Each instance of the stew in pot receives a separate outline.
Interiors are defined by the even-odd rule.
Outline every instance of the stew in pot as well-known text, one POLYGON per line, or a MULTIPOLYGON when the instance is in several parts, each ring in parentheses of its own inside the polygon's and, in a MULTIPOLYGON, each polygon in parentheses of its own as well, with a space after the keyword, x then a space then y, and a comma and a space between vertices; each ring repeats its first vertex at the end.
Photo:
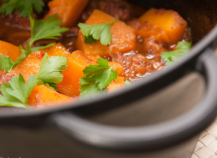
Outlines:
POLYGON ((156 71, 161 70, 170 65, 190 50, 191 46, 191 30, 188 26, 187 22, 176 11, 172 10, 149 8, 145 8, 128 2, 124 0, 37 0, 1 0, 0 5, 0 84, 1 88, 0 101, 0 106, 10 106, 19 108, 40 109, 62 105, 66 102, 75 102, 81 99, 89 98, 99 93, 110 93, 142 79, 156 71))

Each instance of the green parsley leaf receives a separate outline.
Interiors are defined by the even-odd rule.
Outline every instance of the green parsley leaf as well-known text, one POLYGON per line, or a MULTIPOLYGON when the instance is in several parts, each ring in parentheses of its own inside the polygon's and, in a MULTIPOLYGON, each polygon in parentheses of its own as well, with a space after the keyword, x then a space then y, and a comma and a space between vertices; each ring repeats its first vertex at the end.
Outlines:
POLYGON ((109 62, 105 59, 99 58, 97 61, 99 65, 90 65, 83 70, 85 77, 80 78, 80 83, 82 84, 79 90, 79 91, 83 92, 79 95, 82 97, 90 97, 100 92, 100 93, 106 90, 108 84, 109 84, 114 80, 118 78, 118 72, 113 70, 112 71, 113 66, 109 66, 108 63, 109 62))
POLYGON ((9 72, 12 68, 14 64, 14 62, 9 58, 11 57, 7 57, 0 54, 0 70, 4 70, 3 69, 7 72, 9 72))
POLYGON ((81 29, 82 34, 85 36, 85 43, 89 43, 90 44, 99 40, 100 40, 101 44, 104 45, 110 45, 112 40, 112 37, 110 29, 111 25, 117 21, 119 19, 116 19, 112 21, 113 22, 102 24, 90 25, 82 23, 79 23, 78 25, 81 29))
POLYGON ((7 3, 5 4, 4 5, 0 7, 0 14, 4 14, 9 15, 13 13, 13 11, 17 9, 19 12, 20 17, 27 17, 30 12, 31 12, 32 8, 38 13, 40 13, 42 11, 45 4, 44 4, 43 0, 5 0, 3 1, 7 3))
POLYGON ((178 49, 173 51, 168 52, 164 52, 162 53, 162 57, 160 58, 165 59, 167 59, 166 65, 168 65, 166 66, 170 65, 179 58, 188 52, 191 48, 191 43, 187 42, 179 42, 177 45, 178 49))
POLYGON ((38 83, 39 84, 46 84, 46 83, 53 87, 52 84, 53 83, 58 83, 62 82, 63 79, 63 75, 60 73, 65 70, 66 70, 67 66, 67 57, 60 56, 52 57, 50 57, 47 61, 48 56, 47 53, 46 53, 43 58, 40 69, 37 75, 38 83))
POLYGON ((35 21, 31 12, 29 16, 30 21, 31 31, 31 40, 27 42, 26 46, 26 50, 21 46, 20 46, 22 54, 21 55, 15 62, 13 66, 14 67, 15 67, 21 62, 32 52, 36 51, 40 49, 44 49, 52 46, 56 43, 52 43, 45 46, 43 46, 31 48, 31 45, 35 42, 42 39, 55 39, 58 37, 56 36, 61 36, 61 33, 66 31, 69 29, 67 28, 60 28, 61 20, 54 20, 58 17, 56 15, 52 16, 45 20, 43 20, 35 21))
POLYGON ((44 20, 41 20, 35 21, 32 15, 30 15, 29 18, 30 18, 31 28, 31 35, 30 46, 36 41, 44 39, 57 39, 57 36, 61 36, 61 32, 62 33, 69 30, 68 29, 68 28, 61 27, 58 25, 60 25, 62 21, 60 20, 55 20, 58 16, 59 15, 55 15, 51 16, 44 20))
POLYGON ((22 74, 21 74, 18 76, 13 77, 9 83, 9 84, 4 83, 1 85, 1 89, 2 95, 0 95, 0 106, 9 106, 23 108, 30 108, 28 105, 28 98, 33 89, 37 83, 37 77, 33 75, 34 76, 30 76, 26 84, 22 74))
POLYGON ((84 85, 82 85, 79 90, 82 92, 80 95, 81 98, 85 98, 89 97, 89 98, 97 94, 98 92, 99 94, 98 84, 94 83, 90 84, 84 85))

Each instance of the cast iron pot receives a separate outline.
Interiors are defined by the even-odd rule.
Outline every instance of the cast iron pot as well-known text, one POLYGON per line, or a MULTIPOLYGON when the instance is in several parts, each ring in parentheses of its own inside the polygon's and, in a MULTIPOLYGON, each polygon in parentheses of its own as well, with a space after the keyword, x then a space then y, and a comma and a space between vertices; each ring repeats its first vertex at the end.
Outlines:
POLYGON ((192 30, 194 46, 190 52, 171 66, 161 71, 155 73, 141 81, 114 93, 100 96, 89 100, 84 100, 76 103, 54 108, 38 111, 25 111, 14 109, 0 109, 0 157, 21 158, 57 158, 61 157, 68 158, 138 158, 190 158, 195 146, 198 134, 211 124, 217 113, 217 62, 213 52, 217 46, 217 28, 216 24, 217 18, 217 0, 166 0, 162 1, 154 0, 150 1, 143 0, 133 2, 152 7, 171 9, 178 11, 188 22, 192 30))

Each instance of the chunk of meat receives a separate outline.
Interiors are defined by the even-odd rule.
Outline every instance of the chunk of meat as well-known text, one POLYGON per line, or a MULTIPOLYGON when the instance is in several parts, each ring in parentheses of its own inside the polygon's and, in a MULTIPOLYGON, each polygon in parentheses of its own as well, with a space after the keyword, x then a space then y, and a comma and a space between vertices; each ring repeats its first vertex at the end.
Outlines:
MULTIPOLYGON (((96 55, 105 56, 110 54, 108 53, 119 52, 124 53, 135 49, 136 43, 136 35, 134 29, 119 20, 118 20, 111 26, 111 30, 112 40, 111 45, 106 46, 101 44, 100 41, 92 43, 93 44, 85 44, 84 40, 86 39, 80 30, 79 33, 77 41, 77 49, 82 50, 85 54, 96 55)), ((114 20, 115 18, 101 11, 97 10, 95 10, 91 15, 86 22, 86 24, 99 24, 108 23, 114 20)))
POLYGON ((61 26, 64 27, 69 27, 74 26, 80 15, 88 3, 89 0, 54 0, 48 3, 49 9, 50 9, 48 13, 45 17, 46 18, 55 14, 59 15, 58 16, 58 19, 62 20, 62 22, 61 26))
POLYGON ((86 21, 93 11, 96 9, 100 10, 106 13, 123 21, 131 20, 134 18, 141 16, 146 10, 145 8, 140 6, 133 3, 130 3, 125 0, 91 0, 89 4, 85 10, 82 14, 80 19, 82 22, 86 21))
POLYGON ((75 101, 77 99, 71 98, 69 97, 64 95, 57 92, 52 89, 50 89, 47 87, 43 85, 39 85, 35 86, 28 99, 28 104, 31 106, 35 107, 37 109, 41 109, 50 107, 54 107, 58 106, 63 105, 70 102, 71 103, 75 101))
POLYGON ((161 33, 162 35, 162 40, 166 43, 171 44, 169 45, 175 44, 183 39, 184 34, 187 27, 187 22, 176 12, 172 10, 158 9, 160 10, 154 9, 153 8, 149 10, 138 19, 142 24, 145 23, 156 26, 161 29, 162 29, 163 32, 161 33))
POLYGON ((6 42, 0 40, 0 54, 1 54, 3 55, 11 58, 11 60, 15 61, 21 54, 20 48, 16 46, 6 42))
POLYGON ((123 21, 129 20, 131 17, 130 4, 125 1, 121 0, 121 1, 119 0, 118 2, 113 0, 109 0, 105 1, 99 1, 99 10, 101 10, 106 13, 109 14, 114 17, 118 18, 123 21))
POLYGON ((0 17, 1 20, 5 21, 6 25, 7 25, 20 28, 27 30, 30 30, 30 22, 28 17, 24 18, 25 17, 21 17, 20 18, 19 13, 16 9, 13 13, 14 14, 8 15, 1 14, 0 17))
POLYGON ((136 34, 140 37, 138 38, 144 38, 142 39, 153 37, 151 38, 155 38, 156 41, 161 42, 167 41, 169 40, 168 37, 163 30, 155 25, 152 25, 147 22, 143 23, 137 19, 134 20, 130 21, 129 20, 128 25, 129 25, 135 29, 136 30, 136 34))
POLYGON ((124 54, 120 53, 116 53, 112 54, 112 60, 115 62, 119 63, 124 67, 124 71, 127 79, 131 81, 136 78, 140 76, 143 76, 147 71, 146 66, 147 68, 147 61, 145 57, 145 56, 140 55, 133 52, 124 54))
POLYGON ((144 55, 140 54, 139 54, 134 51, 127 53, 121 54, 123 53, 116 53, 112 54, 112 61, 119 63, 124 67, 124 71, 127 79, 131 81, 133 81, 145 76, 148 74, 160 69, 163 68, 164 64, 164 62, 161 58, 161 53, 165 51, 166 51, 160 44, 156 43, 155 39, 154 38, 151 38, 147 39, 141 43, 143 47, 144 55))

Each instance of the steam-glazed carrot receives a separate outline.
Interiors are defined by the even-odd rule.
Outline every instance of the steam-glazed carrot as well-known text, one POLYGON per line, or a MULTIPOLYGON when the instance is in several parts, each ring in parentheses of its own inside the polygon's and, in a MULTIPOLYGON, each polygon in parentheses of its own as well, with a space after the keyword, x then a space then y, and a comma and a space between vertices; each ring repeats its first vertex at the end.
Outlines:
POLYGON ((10 57, 14 62, 21 54, 20 48, 16 46, 6 42, 0 40, 0 54, 4 55, 5 56, 10 57))
POLYGON ((29 97, 28 102, 29 105, 32 106, 37 107, 35 108, 40 109, 48 107, 52 107, 56 106, 61 103, 62 105, 68 101, 72 102, 70 101, 74 100, 69 97, 64 95, 57 92, 52 89, 50 89, 47 87, 43 85, 37 85, 39 86, 35 86, 29 97))
MULTIPOLYGON (((163 31, 160 35, 162 35, 158 38, 160 38, 165 42, 169 44, 175 44, 183 39, 183 36, 187 26, 187 22, 176 12, 172 10, 158 9, 160 10, 154 9, 150 9, 138 19, 141 23, 147 24, 155 26, 163 31)), ((148 31, 147 29, 146 32, 148 31)))
MULTIPOLYGON (((85 41, 85 38, 80 30, 79 33, 77 41, 77 48, 82 51, 86 54, 94 55, 98 55, 102 56, 109 55, 110 52, 128 52, 135 49, 136 41, 136 37, 134 29, 127 25, 123 22, 119 20, 118 20, 113 24, 111 26, 111 30, 112 40, 111 45, 106 46, 101 44, 100 41, 92 43, 93 44, 85 44, 84 39, 85 41)), ((103 12, 98 10, 94 10, 94 12, 93 12, 85 23, 88 24, 99 24, 108 23, 112 22, 115 18, 103 12)))
POLYGON ((88 3, 89 0, 52 0, 54 1, 50 1, 48 5, 50 9, 48 13, 45 17, 46 18, 55 14, 56 14, 60 17, 58 19, 62 20, 62 22, 61 26, 64 27, 69 27, 73 26, 76 22, 81 13, 88 3))
POLYGON ((49 54, 48 55, 48 57, 55 56, 65 56, 69 54, 69 53, 61 44, 57 44, 53 46, 45 49, 34 52, 33 52, 28 56, 18 65, 10 71, 7 75, 17 76, 21 73, 26 81, 27 81, 30 76, 33 75, 37 75, 40 69, 41 62, 45 53, 49 54))

